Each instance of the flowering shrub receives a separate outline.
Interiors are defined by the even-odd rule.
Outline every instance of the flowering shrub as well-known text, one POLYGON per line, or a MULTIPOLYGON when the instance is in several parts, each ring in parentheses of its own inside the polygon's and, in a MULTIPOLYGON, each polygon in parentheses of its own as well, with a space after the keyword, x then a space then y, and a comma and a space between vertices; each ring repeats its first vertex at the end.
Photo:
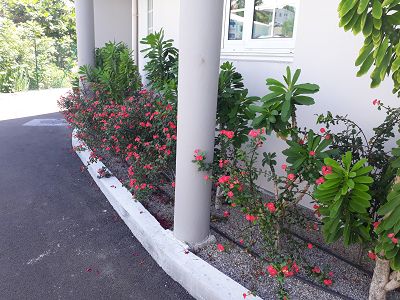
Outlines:
POLYGON ((174 180, 176 137, 176 105, 167 101, 161 96, 143 89, 137 95, 126 98, 120 105, 116 103, 99 87, 93 97, 81 96, 76 90, 60 100, 60 105, 64 112, 66 120, 78 129, 79 137, 85 140, 90 146, 93 152, 93 156, 98 157, 98 150, 105 151, 119 157, 127 162, 127 174, 130 180, 124 184, 135 194, 136 198, 140 199, 154 189, 166 184, 172 184, 174 180))

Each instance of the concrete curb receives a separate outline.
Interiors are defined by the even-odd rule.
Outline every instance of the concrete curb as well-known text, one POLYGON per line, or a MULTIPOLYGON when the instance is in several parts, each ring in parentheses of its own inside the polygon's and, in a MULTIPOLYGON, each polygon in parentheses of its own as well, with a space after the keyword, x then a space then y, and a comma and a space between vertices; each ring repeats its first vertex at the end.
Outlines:
MULTIPOLYGON (((97 172, 100 168, 105 167, 103 163, 98 162, 89 164, 87 169, 94 180, 113 207, 134 235, 153 258, 164 270, 169 276, 179 283, 196 299, 213 300, 243 300, 243 294, 250 291, 191 252, 185 253, 188 246, 175 238, 170 230, 165 230, 151 214, 145 209, 141 203, 133 199, 131 194, 116 177, 97 179, 97 172)), ((72 147, 85 165, 88 164, 91 152, 84 142, 75 137, 75 130, 72 136, 72 147), (80 151, 83 146, 86 150, 80 151)), ((263 300, 259 297, 250 295, 245 299, 252 299, 263 300)))

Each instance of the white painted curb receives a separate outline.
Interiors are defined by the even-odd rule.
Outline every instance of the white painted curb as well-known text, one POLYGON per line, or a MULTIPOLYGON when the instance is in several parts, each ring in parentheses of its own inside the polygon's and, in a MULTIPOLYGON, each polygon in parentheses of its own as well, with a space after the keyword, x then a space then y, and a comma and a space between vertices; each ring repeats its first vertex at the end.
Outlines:
MULTIPOLYGON (((204 300, 243 300, 243 293, 249 293, 247 289, 209 264, 197 256, 190 252, 185 255, 185 250, 188 246, 176 239, 170 230, 164 230, 159 223, 143 206, 140 202, 134 200, 131 194, 116 177, 97 179, 97 172, 100 168, 105 167, 103 163, 102 162, 92 163, 87 168, 93 179, 124 222, 135 236, 158 264, 163 268, 165 272, 184 287, 194 298, 204 300)), ((83 141, 76 138, 74 130, 72 137, 72 147, 84 146, 86 150, 82 151, 75 151, 85 165, 89 162, 90 151, 83 141)), ((259 296, 248 295, 245 299, 258 300, 262 300, 259 296)))

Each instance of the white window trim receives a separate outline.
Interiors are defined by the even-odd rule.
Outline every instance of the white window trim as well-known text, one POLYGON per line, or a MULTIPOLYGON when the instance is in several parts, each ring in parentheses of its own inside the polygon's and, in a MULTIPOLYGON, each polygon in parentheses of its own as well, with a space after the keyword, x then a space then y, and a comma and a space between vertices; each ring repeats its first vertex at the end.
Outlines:
POLYGON ((295 43, 297 34, 300 6, 300 0, 291 0, 295 6, 296 10, 294 25, 293 38, 276 38, 255 40, 257 39, 251 39, 252 30, 252 26, 249 26, 253 20, 254 0, 246 0, 245 13, 245 23, 243 25, 243 40, 228 40, 229 23, 230 13, 230 0, 225 0, 221 49, 221 59, 234 60, 265 61, 290 62, 294 60, 295 43))

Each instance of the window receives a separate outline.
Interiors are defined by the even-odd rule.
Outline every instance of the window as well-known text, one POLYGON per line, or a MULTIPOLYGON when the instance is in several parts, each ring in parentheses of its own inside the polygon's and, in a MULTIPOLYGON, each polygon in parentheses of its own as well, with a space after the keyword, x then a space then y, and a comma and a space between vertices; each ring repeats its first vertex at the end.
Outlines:
POLYGON ((284 57, 292 56, 294 52, 294 46, 296 26, 298 10, 298 0, 226 0, 224 23, 222 52, 222 56, 247 56, 266 57, 270 55, 284 57))

